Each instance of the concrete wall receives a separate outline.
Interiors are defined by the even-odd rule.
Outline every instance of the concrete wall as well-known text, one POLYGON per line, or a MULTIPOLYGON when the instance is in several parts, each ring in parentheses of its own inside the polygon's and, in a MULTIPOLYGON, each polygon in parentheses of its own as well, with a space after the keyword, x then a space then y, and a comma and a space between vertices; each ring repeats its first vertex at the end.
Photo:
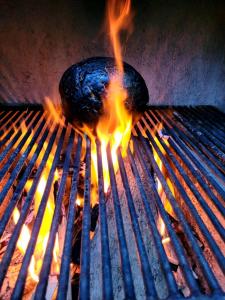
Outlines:
MULTIPOLYGON (((133 34, 124 43, 124 60, 133 65, 144 77, 148 86, 151 99, 150 103, 155 105, 160 104, 188 105, 195 104, 213 104, 225 110, 225 8, 224 1, 160 0, 136 0, 132 0, 135 13, 133 34)), ((49 96, 55 101, 59 101, 58 88, 58 83, 64 70, 72 64, 90 56, 111 55, 111 49, 103 24, 105 4, 103 0, 93 1, 65 0, 37 1, 31 0, 15 1, 0 0, 0 102, 42 102, 44 96, 49 96)))

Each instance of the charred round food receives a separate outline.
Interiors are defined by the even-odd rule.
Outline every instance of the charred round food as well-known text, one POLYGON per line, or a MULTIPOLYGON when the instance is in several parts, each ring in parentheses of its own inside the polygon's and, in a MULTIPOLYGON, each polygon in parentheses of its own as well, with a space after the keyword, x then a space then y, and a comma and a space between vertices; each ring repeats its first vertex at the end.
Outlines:
MULTIPOLYGON (((93 126, 97 124, 99 118, 103 113, 103 102, 111 76, 117 74, 117 70, 114 59, 110 57, 92 57, 71 66, 65 72, 60 80, 59 91, 61 96, 63 111, 68 121, 76 125, 80 125, 83 123, 93 126)), ((148 90, 144 80, 140 74, 130 65, 124 62, 124 72, 123 85, 127 92, 128 97, 125 101, 126 108, 134 115, 144 111, 148 102, 149 98, 148 90)))

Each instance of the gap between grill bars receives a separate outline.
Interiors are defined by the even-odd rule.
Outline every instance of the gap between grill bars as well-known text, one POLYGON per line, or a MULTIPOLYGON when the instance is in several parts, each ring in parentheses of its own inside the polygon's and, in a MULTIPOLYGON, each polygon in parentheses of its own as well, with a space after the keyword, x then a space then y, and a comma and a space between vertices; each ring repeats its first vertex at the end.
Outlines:
POLYGON ((0 115, 0 299, 75 299, 77 295, 81 299, 225 299, 225 251, 225 117, 223 113, 212 107, 207 106, 187 107, 150 107, 134 127, 126 156, 125 158, 118 149, 117 155, 119 170, 115 173, 110 147, 106 148, 107 166, 102 158, 101 146, 97 139, 94 143, 85 135, 81 135, 63 119, 64 126, 57 124, 52 116, 41 107, 29 107, 24 108, 2 107, 0 115), (93 188, 93 158, 97 161, 98 186, 95 192, 93 188), (108 167, 110 186, 108 192, 104 192, 104 168, 108 167), (93 156, 93 147, 96 147, 96 157, 93 156))

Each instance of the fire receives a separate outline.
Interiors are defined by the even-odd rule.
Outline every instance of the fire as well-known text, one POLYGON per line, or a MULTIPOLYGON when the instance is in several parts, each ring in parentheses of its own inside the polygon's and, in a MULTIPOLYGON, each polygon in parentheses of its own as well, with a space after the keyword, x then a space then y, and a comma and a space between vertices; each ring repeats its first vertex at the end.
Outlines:
MULTIPOLYGON (((123 81, 124 71, 122 59, 122 52, 119 35, 120 35, 121 31, 130 28, 131 22, 131 0, 120 1, 114 0, 108 0, 107 14, 110 36, 114 54, 117 71, 113 74, 110 74, 110 80, 105 97, 103 100, 103 107, 104 113, 101 117, 97 125, 96 130, 97 136, 101 144, 101 148, 103 165, 104 191, 107 192, 110 182, 107 161, 106 149, 108 145, 110 145, 113 164, 115 172, 118 170, 117 154, 117 150, 120 146, 123 157, 125 157, 127 148, 130 138, 132 126, 132 115, 127 110, 125 106, 125 101, 128 96, 126 89, 123 86, 123 81)), ((97 186, 97 157, 95 144, 95 140, 92 129, 85 125, 81 129, 92 139, 92 147, 91 151, 92 161, 92 186, 94 186, 92 193, 95 193, 97 186)), ((92 204, 95 202, 92 196, 92 204)))
MULTIPOLYGON (((115 171, 118 169, 117 152, 118 147, 121 147, 122 155, 125 156, 131 133, 132 125, 132 116, 127 110, 125 106, 125 102, 128 96, 126 89, 123 86, 123 80, 124 72, 122 58, 122 52, 119 37, 121 30, 128 29, 131 19, 130 9, 132 4, 130 0, 121 1, 111 0, 108 4, 107 11, 110 36, 113 48, 116 66, 116 72, 110 75, 110 82, 103 103, 104 114, 100 119, 97 125, 96 130, 97 136, 100 141, 101 145, 103 164, 104 188, 105 192, 107 191, 110 183, 107 162, 106 148, 110 144, 113 164, 115 171)), ((38 275, 40 271, 47 244, 53 215, 55 206, 53 193, 51 190, 43 218, 36 245, 29 267, 29 274, 36 283, 39 279, 38 275)), ((91 196, 92 200, 97 199, 96 195, 97 189, 97 156, 95 144, 95 137, 93 130, 84 125, 81 129, 91 138, 92 142, 91 157, 92 155, 92 186, 94 187, 91 192, 91 196)), ((53 155, 50 155, 49 159, 40 179, 34 198, 34 215, 36 215, 46 186, 48 176, 53 159, 53 155)), ((30 231, 27 225, 23 225, 22 231, 18 240, 17 246, 24 255, 30 239, 30 231)), ((64 126, 61 120, 60 114, 55 108, 49 98, 45 98, 45 107, 57 123, 64 126)), ((59 269, 58 257, 59 247, 58 235, 57 234, 53 254, 53 272, 58 273, 59 269)), ((19 218, 19 212, 16 207, 13 213, 15 225, 19 218)), ((29 179, 25 188, 29 191, 32 181, 29 179)), ((82 204, 82 199, 77 199, 76 203, 79 205, 82 204)), ((57 180, 59 176, 56 171, 54 181, 57 180)), ((41 161, 41 157, 38 157, 38 164, 41 161)), ((46 142, 43 146, 44 151, 46 148, 46 142)), ((26 130, 21 131, 26 132, 26 130)))
MULTIPOLYGON (((52 219, 55 207, 53 193, 52 191, 49 196, 42 222, 37 241, 36 246, 34 251, 35 259, 36 264, 38 272, 39 273, 47 244, 51 226, 52 219)), ((34 207, 35 214, 37 213, 41 199, 45 189, 47 181, 48 176, 48 172, 44 172, 39 182, 35 196, 34 207)), ((54 266, 54 273, 55 271, 56 273, 59 268, 57 258, 57 256, 59 253, 58 234, 56 237, 55 246, 53 252, 53 259, 55 263, 54 266)), ((56 169, 54 177, 54 182, 59 179, 58 178, 58 172, 56 169)), ((50 162, 51 156, 48 161, 48 162, 51 166, 52 162, 51 160, 50 162)))
MULTIPOLYGON (((23 224, 21 232, 21 237, 22 235, 23 239, 21 238, 18 239, 17 246, 23 254, 25 254, 27 246, 29 242, 30 238, 30 232, 27 226, 23 224)), ((18 208, 17 207, 14 209, 13 218, 15 225, 18 222, 20 215, 18 208)))
POLYGON ((55 122, 59 124, 63 127, 64 127, 64 123, 62 119, 62 110, 60 105, 56 106, 56 105, 53 100, 48 97, 45 97, 44 100, 44 105, 45 111, 49 111, 48 112, 53 118, 55 122))
POLYGON ((100 120, 97 126, 97 135, 100 141, 101 141, 102 157, 104 169, 103 171, 105 184, 104 188, 106 192, 109 185, 109 178, 107 166, 107 162, 106 149, 108 144, 110 144, 111 148, 112 159, 115 170, 115 172, 118 168, 117 157, 117 150, 120 145, 123 156, 125 156, 127 148, 128 143, 130 139, 132 124, 132 116, 128 112, 125 107, 124 102, 127 96, 127 93, 122 86, 121 78, 114 75, 111 79, 108 89, 106 97, 103 102, 104 114, 100 120))
MULTIPOLYGON (((38 236, 34 252, 29 267, 29 275, 35 282, 39 282, 39 275, 42 265, 43 260, 45 253, 49 236, 51 224, 55 207, 55 202, 52 188, 47 203, 47 204, 38 236)), ((41 177, 38 184, 36 192, 34 196, 34 218, 36 215, 47 183, 48 176, 53 160, 53 153, 51 153, 48 160, 45 168, 42 173, 41 177)), ((21 232, 17 243, 17 247, 23 255, 25 254, 31 235, 30 230, 27 225, 23 224, 21 232)), ((52 272, 55 274, 59 274, 59 244, 58 235, 57 233, 53 252, 53 257, 52 272)), ((15 224, 18 222, 20 214, 18 208, 16 207, 13 212, 13 220, 15 224)), ((37 160, 38 165, 40 163, 45 150, 48 144, 45 141, 43 148, 40 155, 37 160)), ((26 183, 25 188, 27 193, 31 187, 33 180, 29 179, 26 183)), ((59 179, 59 174, 57 168, 54 175, 54 182, 59 179)))
POLYGON ((170 242, 170 238, 168 237, 162 239, 162 244, 166 244, 170 242))
POLYGON ((83 205, 83 199, 79 197, 77 197, 76 201, 76 205, 81 206, 83 205))
POLYGON ((121 75, 123 75, 123 71, 122 54, 121 46, 119 36, 122 30, 126 30, 129 31, 132 27, 131 20, 132 22, 131 5, 131 0, 126 0, 122 1, 116 0, 109 0, 108 2, 107 9, 107 13, 109 28, 110 36, 116 62, 116 64, 121 75))
MULTIPOLYGON (((157 187, 158 193, 164 205, 165 210, 171 215, 173 215, 173 210, 171 206, 169 201, 166 196, 161 183, 159 179, 157 177, 156 179, 157 183, 157 187)), ((165 176, 166 180, 167 183, 170 190, 174 197, 175 194, 173 185, 169 177, 165 174, 165 170, 162 162, 159 156, 153 146, 153 155, 156 162, 160 170, 165 176)), ((168 237, 164 237, 165 233, 166 228, 164 222, 160 216, 158 221, 159 225, 159 229, 160 233, 163 238, 162 240, 163 244, 168 243, 170 239, 168 237)), ((166 153, 164 149, 161 145, 157 137, 155 135, 154 139, 162 154, 166 156, 166 153)), ((162 129, 162 124, 160 124, 157 131, 160 132, 162 129)), ((165 145, 169 146, 168 140, 164 139, 165 145)))

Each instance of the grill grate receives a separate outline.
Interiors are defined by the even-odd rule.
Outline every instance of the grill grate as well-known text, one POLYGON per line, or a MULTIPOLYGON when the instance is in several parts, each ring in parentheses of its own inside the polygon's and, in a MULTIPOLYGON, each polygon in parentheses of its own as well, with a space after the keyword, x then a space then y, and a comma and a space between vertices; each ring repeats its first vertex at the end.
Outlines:
MULTIPOLYGON (((225 233, 224 224, 225 209, 224 205, 225 195, 225 122, 224 114, 212 107, 197 107, 149 108, 134 129, 126 159, 122 158, 122 154, 118 151, 119 174, 125 195, 138 254, 145 292, 147 299, 159 299, 158 291, 155 285, 154 274, 139 221, 139 215, 135 204, 133 192, 126 166, 130 166, 146 215, 146 220, 153 239, 166 283, 167 297, 171 299, 182 299, 188 296, 192 299, 223 299, 225 282, 224 273, 225 269, 224 248, 225 233), (171 244, 190 294, 182 293, 168 253, 164 246, 158 224, 159 216, 163 221, 171 244), (172 214, 166 209, 159 191, 159 182, 161 183, 164 197, 172 209, 172 214), (201 275, 199 279, 195 273, 190 257, 197 262, 201 275), (141 172, 143 172, 151 192, 147 191, 141 172), (157 209, 157 215, 152 211, 151 201, 157 209), (160 158, 162 166, 157 163, 156 156, 160 158), (172 192, 168 178, 171 182, 175 192, 172 192), (204 285, 208 286, 208 291, 202 290, 204 285), (183 244, 181 239, 180 230, 183 237, 183 244), (202 243, 207 249, 203 250, 202 243)), ((65 126, 56 123, 50 115, 39 107, 22 109, 8 107, 1 110, 0 117, 0 235, 1 239, 5 236, 15 208, 20 206, 20 218, 10 234, 6 250, 1 254, 0 271, 0 285, 2 289, 22 229, 32 205, 33 199, 43 172, 51 155, 53 156, 41 201, 32 227, 31 236, 15 284, 12 288, 11 299, 20 299, 24 292, 28 270, 36 244, 44 213, 52 187, 54 187, 55 207, 48 241, 38 282, 32 298, 44 300, 53 257, 53 250, 62 212, 62 206, 65 196, 68 177, 71 182, 66 213, 67 219, 57 292, 57 299, 66 299, 68 294, 73 233, 76 210, 75 199, 77 199, 81 162, 85 161, 84 194, 81 246, 79 299, 89 299, 92 287, 90 274, 91 256, 91 241, 90 237, 91 221, 91 141, 87 136, 82 136, 64 121, 65 126), (54 180, 55 170, 60 167, 63 172, 57 186, 54 180), (26 183, 32 176, 32 184, 28 192, 24 194, 26 183)), ((107 156, 110 179, 110 193, 112 198, 119 249, 124 295, 126 299, 136 299, 135 275, 130 260, 130 249, 128 244, 117 178, 113 166, 110 148, 108 147, 107 156)), ((115 284, 112 273, 110 242, 110 229, 108 225, 107 200, 108 195, 104 193, 103 164, 99 142, 96 140, 97 154, 99 218, 101 253, 101 268, 102 284, 102 299, 112 299, 115 295, 115 284)))

